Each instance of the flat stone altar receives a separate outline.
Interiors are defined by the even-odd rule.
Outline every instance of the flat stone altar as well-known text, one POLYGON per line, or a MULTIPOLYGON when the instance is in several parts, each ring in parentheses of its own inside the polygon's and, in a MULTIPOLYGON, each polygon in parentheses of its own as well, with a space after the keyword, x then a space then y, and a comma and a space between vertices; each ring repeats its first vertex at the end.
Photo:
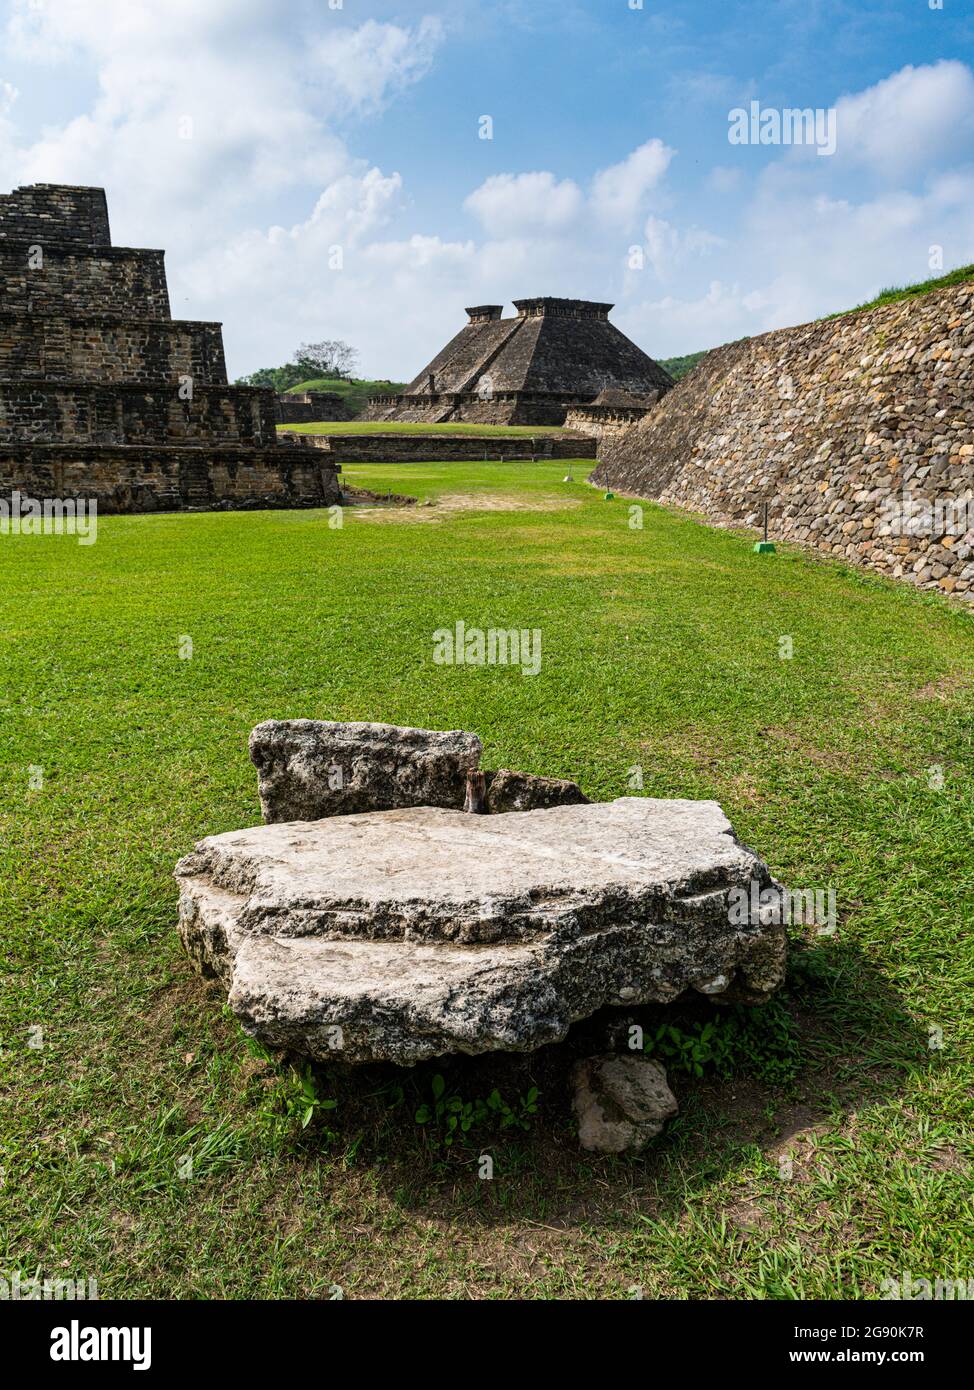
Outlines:
POLYGON ((785 929, 772 921, 738 922, 727 901, 733 887, 779 891, 764 863, 737 839, 719 805, 711 801, 626 799, 482 816, 427 806, 264 825, 206 838, 175 869, 181 887, 179 934, 199 970, 219 977, 245 1030, 268 1046, 321 1061, 413 1063, 444 1054, 531 1050, 564 1037, 572 1023, 604 1007, 670 1001, 689 989, 749 1004, 764 1001, 783 982, 785 929))

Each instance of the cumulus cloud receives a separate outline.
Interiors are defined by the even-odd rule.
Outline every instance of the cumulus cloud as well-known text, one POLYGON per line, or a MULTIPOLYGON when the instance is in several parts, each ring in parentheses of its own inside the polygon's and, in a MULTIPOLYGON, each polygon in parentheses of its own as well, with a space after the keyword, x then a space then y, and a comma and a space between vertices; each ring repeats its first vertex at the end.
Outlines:
POLYGON ((564 228, 574 221, 580 211, 583 199, 580 187, 570 179, 558 181, 553 173, 544 171, 517 175, 507 174, 492 176, 465 199, 464 207, 476 216, 490 236, 508 236, 532 229, 564 228))
POLYGON ((604 221, 626 228, 634 224, 642 209, 647 196, 659 183, 668 169, 675 152, 656 137, 636 148, 626 159, 599 172, 592 183, 591 201, 594 211, 604 221))
MULTIPOLYGON (((936 176, 920 191, 888 190, 871 197, 831 196, 769 183, 744 212, 738 235, 712 252, 720 270, 696 289, 694 276, 685 275, 683 291, 655 297, 640 292, 642 276, 629 277, 630 301, 616 318, 639 341, 665 345, 665 354, 684 352, 810 320, 839 308, 851 307, 889 285, 925 279, 951 266, 974 262, 974 168, 936 176)), ((674 230, 665 223, 654 229, 665 272, 674 230)))
POLYGON ((974 75, 964 62, 947 60, 921 67, 908 66, 859 93, 842 97, 836 104, 839 158, 867 166, 879 175, 899 178, 919 169, 939 167, 966 146, 968 159, 974 156, 974 75))
POLYGON ((464 207, 474 214, 489 234, 496 236, 515 236, 534 229, 544 232, 577 228, 584 214, 589 223, 609 224, 623 231, 636 225, 649 193, 662 181, 675 152, 655 137, 632 151, 625 159, 594 174, 587 197, 574 179, 559 179, 550 171, 517 174, 507 173, 490 177, 466 198, 464 207))
POLYGON ((427 71, 444 34, 437 18, 422 18, 412 28, 369 21, 356 27, 340 22, 340 12, 294 4, 284 25, 276 0, 169 0, 162 6, 143 0, 48 0, 36 10, 20 0, 5 34, 9 54, 46 67, 92 68, 98 86, 90 109, 26 142, 17 143, 8 127, 0 149, 0 165, 6 182, 60 181, 106 185, 114 218, 131 239, 155 245, 161 234, 177 254, 226 233, 246 211, 257 215, 274 195, 309 185, 321 187, 350 174, 364 175, 369 165, 352 157, 338 129, 351 114, 373 111, 427 71), (313 41, 302 29, 317 15, 313 41))
POLYGON ((650 214, 643 231, 647 255, 660 280, 667 280, 689 257, 708 254, 719 247, 726 245, 724 239, 702 228, 692 226, 682 232, 667 221, 650 214))
POLYGON ((643 233, 648 272, 629 274, 618 321, 651 349, 662 343, 666 353, 678 353, 804 321, 867 299, 888 285, 922 280, 952 267, 974 262, 974 75, 966 65, 953 61, 903 69, 858 93, 843 96, 837 103, 838 151, 832 158, 817 158, 810 149, 763 150, 753 181, 734 178, 735 165, 712 169, 708 184, 725 199, 720 239, 651 215, 643 233), (649 270, 656 278, 655 294, 645 286, 649 270))
POLYGON ((737 281, 712 279, 697 296, 670 294, 657 298, 633 299, 615 315, 620 327, 638 342, 646 344, 649 351, 661 356, 675 355, 716 346, 749 334, 764 331, 766 318, 774 303, 773 290, 747 290, 737 281))
POLYGON ((443 24, 436 16, 425 16, 413 31, 390 24, 379 24, 371 19, 357 28, 318 38, 308 50, 308 67, 313 82, 336 103, 358 111, 378 109, 400 90, 426 75, 444 36, 443 24))

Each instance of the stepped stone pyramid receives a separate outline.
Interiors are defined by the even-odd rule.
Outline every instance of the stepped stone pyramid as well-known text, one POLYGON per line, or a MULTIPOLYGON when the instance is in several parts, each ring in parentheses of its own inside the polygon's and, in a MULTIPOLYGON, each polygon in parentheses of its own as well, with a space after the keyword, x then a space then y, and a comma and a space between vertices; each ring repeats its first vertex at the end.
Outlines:
POLYGON ((650 408, 674 383, 668 373, 607 320, 613 305, 572 299, 538 298, 514 301, 517 317, 503 319, 500 304, 467 308, 468 323, 398 396, 373 398, 366 418, 438 423, 450 420, 546 426, 564 425, 569 409, 597 404, 606 391, 635 410, 650 408))
POLYGON ((103 512, 235 507, 324 506, 341 501, 336 467, 313 448, 276 442, 276 398, 271 390, 228 386, 220 323, 171 319, 163 251, 114 247, 111 241, 104 189, 37 183, 0 196, 0 490, 38 497, 94 499, 103 512))

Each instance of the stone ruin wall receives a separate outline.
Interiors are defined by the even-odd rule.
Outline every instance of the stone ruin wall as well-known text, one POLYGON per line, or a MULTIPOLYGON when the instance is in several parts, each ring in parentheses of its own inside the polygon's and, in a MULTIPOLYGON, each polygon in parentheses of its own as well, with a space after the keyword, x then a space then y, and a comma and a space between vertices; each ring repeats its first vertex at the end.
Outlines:
POLYGON ((277 395, 277 421, 284 424, 346 421, 353 418, 344 398, 339 393, 319 392, 308 392, 304 393, 281 393, 277 395))
POLYGON ((570 408, 565 417, 565 427, 579 434, 588 436, 596 441, 600 456, 608 441, 618 436, 647 414, 647 410, 587 405, 570 408))
POLYGON ((563 427, 569 405, 579 403, 579 397, 562 400, 547 396, 534 397, 525 392, 496 392, 488 396, 468 393, 403 394, 399 396, 372 397, 360 418, 372 422, 389 420, 404 423, 456 423, 521 425, 539 428, 563 427))
POLYGON ((37 446, 19 444, 0 447, 0 494, 9 498, 14 491, 31 498, 81 498, 97 502, 99 514, 188 510, 311 508, 335 505, 341 500, 334 461, 310 449, 247 449, 220 447, 204 449, 154 445, 141 448, 79 445, 37 446))
POLYGON ((365 462, 389 463, 567 459, 596 459, 595 439, 570 436, 497 436, 483 437, 457 435, 387 434, 319 435, 306 436, 307 443, 327 453, 339 463, 365 462))
POLYGON ((215 507, 332 505, 342 500, 335 462, 310 449, 280 446, 277 435, 277 403, 272 390, 229 386, 220 323, 171 320, 163 251, 112 247, 104 190, 60 185, 34 185, 0 196, 0 491, 36 498, 93 498, 105 512, 215 507))
POLYGON ((723 526, 757 526, 765 498, 769 501, 771 537, 804 543, 849 562, 931 589, 974 599, 974 281, 869 310, 775 332, 713 350, 642 422, 604 441, 593 483, 694 511, 723 526))
POLYGON ((141 445, 153 443, 236 444, 251 447, 274 447, 276 443, 276 420, 273 401, 257 389, 194 385, 192 400, 181 400, 174 390, 151 390, 139 384, 117 383, 95 385, 44 381, 8 383, 0 380, 0 447, 8 443, 59 443, 141 445))
POLYGON ((170 311, 163 251, 120 248, 88 249, 69 244, 39 243, 3 236, 0 240, 0 300, 4 309, 32 314, 46 313, 80 316, 95 314, 168 320, 170 311), (30 263, 33 246, 41 245, 43 264, 32 270, 30 263))
POLYGON ((147 383, 189 375, 197 385, 226 384, 226 371, 221 326, 216 323, 181 321, 158 321, 104 317, 37 316, 0 313, 0 379, 12 378, 48 380, 82 378, 92 382, 147 383))
POLYGON ((103 189, 98 188, 53 184, 36 184, 20 188, 9 194, 0 195, 0 224, 4 235, 44 243, 55 239, 92 247, 111 246, 111 240, 107 204, 103 189))

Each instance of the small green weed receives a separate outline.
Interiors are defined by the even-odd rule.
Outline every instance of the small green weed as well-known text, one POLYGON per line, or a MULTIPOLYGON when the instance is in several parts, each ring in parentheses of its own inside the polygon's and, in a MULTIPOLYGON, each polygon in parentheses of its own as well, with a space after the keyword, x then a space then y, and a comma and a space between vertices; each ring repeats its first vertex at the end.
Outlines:
POLYGON ((687 1030, 665 1021, 645 1043, 644 1050, 664 1063, 669 1070, 700 1078, 710 1069, 721 1079, 742 1071, 773 1086, 791 1082, 801 1068, 801 1052, 790 1013, 780 1000, 774 1000, 753 1009, 738 1005, 716 1011, 707 1021, 694 1021, 687 1030))
POLYGON ((451 1147, 458 1134, 464 1135, 489 1121, 496 1122, 494 1127, 503 1130, 515 1127, 525 1131, 530 1129, 530 1117, 537 1113, 538 1090, 534 1087, 518 1098, 517 1107, 513 1108, 504 1101, 497 1089, 493 1090, 487 1098, 465 1101, 458 1095, 447 1095, 445 1078, 437 1072, 432 1079, 432 1104, 423 1103, 416 1111, 415 1118, 417 1124, 435 1126, 445 1147, 451 1147))

